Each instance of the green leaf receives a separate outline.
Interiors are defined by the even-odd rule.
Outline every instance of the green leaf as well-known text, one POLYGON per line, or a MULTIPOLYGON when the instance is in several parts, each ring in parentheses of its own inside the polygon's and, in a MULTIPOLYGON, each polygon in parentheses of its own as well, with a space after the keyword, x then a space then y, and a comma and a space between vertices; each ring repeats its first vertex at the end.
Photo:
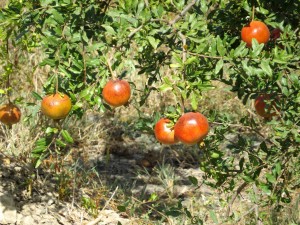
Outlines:
POLYGON ((42 161, 42 159, 40 158, 36 161, 35 166, 35 168, 37 168, 41 165, 42 161))
POLYGON ((198 179, 196 177, 192 176, 188 176, 189 181, 193 184, 193 185, 198 186, 198 179))
POLYGON ((222 56, 224 56, 226 52, 226 49, 225 49, 222 41, 220 37, 218 35, 217 40, 217 47, 218 53, 222 56))
POLYGON ((67 146, 68 145, 61 140, 60 139, 56 139, 56 143, 58 146, 63 147, 63 148, 67 146))
POLYGON ((170 68, 181 68, 183 66, 180 64, 170 64, 170 68))
POLYGON ((220 158, 220 154, 217 152, 213 152, 210 154, 211 158, 218 159, 216 158, 220 158))
POLYGON ((58 132, 58 129, 57 128, 47 127, 45 133, 48 134, 52 134, 53 133, 54 134, 58 132))
POLYGON ((158 200, 159 196, 154 192, 153 194, 152 192, 149 198, 148 201, 154 201, 158 200))
POLYGON ((244 181, 248 182, 249 183, 253 182, 255 180, 251 179, 253 178, 248 175, 243 175, 242 177, 244 181))
POLYGON ((276 177, 275 179, 274 175, 267 173, 266 176, 267 181, 271 183, 275 183, 276 181, 276 177))
POLYGON ((159 87, 159 89, 161 92, 165 92, 169 90, 172 90, 173 89, 172 85, 166 84, 167 83, 163 84, 159 87))
POLYGON ((262 69, 268 76, 272 76, 272 70, 269 64, 269 60, 264 59, 262 60, 260 65, 262 69))
POLYGON ((247 65, 247 61, 243 60, 242 62, 242 66, 247 75, 253 75, 253 69, 249 66, 247 65))
POLYGON ((275 166, 275 170, 276 176, 279 176, 281 172, 282 167, 281 169, 281 163, 279 162, 277 162, 275 166))
POLYGON ((147 36, 147 39, 153 48, 156 49, 160 41, 155 39, 155 38, 151 36, 147 36))
POLYGON ((211 218, 215 224, 218 224, 218 220, 216 214, 213 210, 210 210, 209 213, 211 218))
POLYGON ((56 1, 54 0, 44 0, 40 2, 41 6, 44 7, 56 1))
POLYGON ((56 61, 53 59, 45 58, 47 59, 45 59, 38 65, 43 66, 48 65, 52 67, 54 67, 56 65, 56 61))
POLYGON ((44 138, 42 138, 38 139, 35 143, 35 145, 32 151, 31 150, 32 157, 37 158, 39 158, 42 154, 48 147, 48 146, 50 143, 48 139, 44 138))
POLYGON ((120 212, 126 212, 126 206, 122 205, 118 205, 117 208, 120 212))
POLYGON ((33 91, 32 92, 33 97, 37 100, 42 100, 43 99, 37 92, 33 91))
POLYGON ((41 145, 40 146, 36 146, 32 151, 32 154, 38 155, 42 153, 46 150, 46 146, 42 145, 44 146, 41 145))
POLYGON ((262 44, 259 44, 257 40, 254 38, 252 40, 252 51, 251 53, 252 57, 257 57, 261 52, 264 47, 264 46, 263 42, 262 44))
POLYGON ((242 51, 246 48, 246 43, 245 42, 241 42, 241 43, 234 51, 234 57, 238 57, 241 56, 242 51))
POLYGON ((189 58, 188 58, 185 63, 185 65, 188 65, 193 63, 199 60, 198 59, 198 58, 194 56, 189 58))
POLYGON ((145 5, 144 1, 140 1, 137 8, 136 14, 139 15, 143 10, 145 6, 145 5))
POLYGON ((167 217, 168 216, 177 217, 183 214, 182 213, 182 212, 178 210, 170 210, 166 212, 167 217))
POLYGON ((52 14, 54 19, 57 23, 62 24, 64 23, 64 18, 57 10, 53 9, 51 10, 51 14, 52 14))
POLYGON ((220 72, 223 67, 224 62, 223 59, 220 59, 217 63, 215 69, 215 74, 218 74, 220 72))
POLYGON ((270 187, 266 184, 262 183, 260 183, 259 186, 262 191, 268 195, 272 194, 271 193, 270 187))
POLYGON ((65 140, 69 143, 73 143, 74 141, 72 137, 71 136, 68 131, 63 129, 61 132, 62 135, 65 140))
POLYGON ((116 33, 113 27, 112 27, 108 25, 103 24, 102 27, 106 29, 104 30, 108 31, 106 32, 112 35, 115 35, 116 33))
POLYGON ((269 153, 268 148, 264 140, 263 142, 261 142, 260 146, 261 150, 267 153, 269 153))
POLYGON ((198 100, 196 93, 193 91, 192 91, 190 96, 191 104, 193 110, 197 110, 199 101, 198 100))

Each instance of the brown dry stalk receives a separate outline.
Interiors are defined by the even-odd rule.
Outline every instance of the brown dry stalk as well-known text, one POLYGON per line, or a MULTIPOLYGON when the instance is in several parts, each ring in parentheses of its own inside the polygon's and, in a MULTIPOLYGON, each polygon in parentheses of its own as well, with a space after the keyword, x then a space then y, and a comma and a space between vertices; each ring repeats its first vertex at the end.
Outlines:
POLYGON ((245 182, 241 184, 237 189, 235 193, 232 197, 231 201, 229 202, 226 214, 226 217, 229 217, 231 212, 232 206, 234 202, 237 197, 248 184, 249 183, 245 182))

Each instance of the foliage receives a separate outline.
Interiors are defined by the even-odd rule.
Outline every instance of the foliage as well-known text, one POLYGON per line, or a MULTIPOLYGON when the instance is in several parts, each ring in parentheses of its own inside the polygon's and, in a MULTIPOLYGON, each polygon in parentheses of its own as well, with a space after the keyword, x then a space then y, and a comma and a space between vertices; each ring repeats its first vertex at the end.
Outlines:
MULTIPOLYGON (((253 99, 261 93, 274 94, 279 97, 278 107, 281 115, 271 120, 264 120, 249 114, 239 121, 241 133, 236 141, 232 141, 232 150, 230 154, 219 147, 228 134, 238 131, 232 125, 230 120, 220 112, 205 112, 213 127, 201 148, 204 152, 200 168, 207 173, 208 184, 217 188, 221 186, 232 192, 242 180, 246 185, 255 184, 268 198, 263 204, 270 204, 280 208, 283 204, 291 201, 291 191, 299 186, 299 175, 300 111, 300 63, 299 16, 297 10, 300 6, 299 0, 271 1, 203 0, 193 1, 177 0, 164 2, 153 0, 148 1, 126 0, 115 1, 87 0, 74 1, 68 0, 32 0, 28 1, 12 0, 0 13, 0 34, 1 48, 0 59, 4 69, 1 76, 3 83, 0 93, 4 94, 11 88, 5 84, 9 74, 14 76, 14 64, 7 51, 9 45, 23 49, 30 52, 37 48, 43 49, 45 56, 39 67, 47 66, 51 68, 48 79, 43 88, 45 93, 55 93, 56 78, 58 82, 58 90, 68 94, 74 103, 71 113, 81 117, 88 107, 103 112, 111 108, 103 102, 101 95, 102 90, 111 73, 109 66, 118 75, 130 79, 130 74, 136 71, 147 79, 141 96, 131 100, 137 109, 141 106, 152 91, 175 95, 177 102, 171 112, 162 108, 160 113, 175 119, 185 111, 201 111, 198 105, 203 93, 213 88, 212 81, 220 81, 230 86, 232 91, 237 93, 240 100, 248 107, 253 99), (277 40, 272 39, 265 45, 253 41, 252 48, 248 48, 240 39, 240 29, 250 21, 253 6, 255 9, 255 19, 264 21, 270 29, 279 28, 283 31, 277 40), (260 136, 260 144, 254 148, 251 138, 247 138, 248 132, 260 136), (260 129, 262 123, 269 127, 270 132, 262 133, 260 129), (171 75, 165 75, 165 68, 171 68, 171 75)), ((49 154, 55 136, 55 146, 62 148, 73 141, 67 131, 49 127, 44 130, 45 137, 37 141, 32 153, 39 163, 49 154)), ((134 87, 133 93, 138 90, 134 87)))

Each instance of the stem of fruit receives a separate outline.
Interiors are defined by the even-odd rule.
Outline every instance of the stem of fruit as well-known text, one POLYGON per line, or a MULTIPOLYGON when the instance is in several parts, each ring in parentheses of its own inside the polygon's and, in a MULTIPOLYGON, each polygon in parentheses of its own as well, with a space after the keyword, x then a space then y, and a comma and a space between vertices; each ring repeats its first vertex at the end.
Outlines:
POLYGON ((11 103, 10 96, 10 75, 8 72, 7 77, 6 85, 7 93, 8 102, 11 103))
MULTIPOLYGON (((10 96, 10 71, 7 71, 7 75, 6 86, 7 94, 8 102, 11 103, 10 96)), ((7 37, 6 42, 6 48, 7 60, 7 64, 9 61, 9 41, 7 37)))
MULTIPOLYGON (((185 64, 187 57, 186 42, 186 38, 179 30, 178 34, 182 41, 182 60, 183 64, 182 73, 182 78, 181 76, 182 81, 185 81, 185 64)), ((183 97, 181 93, 180 94, 181 98, 180 105, 181 109, 181 113, 184 114, 185 108, 185 102, 183 97)))
POLYGON ((113 71, 110 63, 110 59, 106 58, 106 63, 110 72, 111 75, 114 80, 116 77, 114 71, 113 71))
POLYGON ((59 79, 57 71, 56 72, 56 82, 55 93, 58 93, 58 77, 59 79))
POLYGON ((255 5, 253 3, 252 10, 252 16, 251 20, 254 21, 255 13, 255 5))

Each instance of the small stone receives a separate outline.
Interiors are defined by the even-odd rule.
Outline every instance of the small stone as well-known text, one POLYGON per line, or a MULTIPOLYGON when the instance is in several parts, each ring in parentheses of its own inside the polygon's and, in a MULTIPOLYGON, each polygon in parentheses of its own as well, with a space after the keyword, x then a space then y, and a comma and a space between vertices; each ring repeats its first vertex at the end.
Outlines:
POLYGON ((55 203, 56 202, 52 199, 49 199, 47 203, 48 205, 49 206, 55 203))
POLYGON ((17 166, 15 168, 14 166, 14 170, 17 172, 19 172, 23 169, 22 168, 17 166))

